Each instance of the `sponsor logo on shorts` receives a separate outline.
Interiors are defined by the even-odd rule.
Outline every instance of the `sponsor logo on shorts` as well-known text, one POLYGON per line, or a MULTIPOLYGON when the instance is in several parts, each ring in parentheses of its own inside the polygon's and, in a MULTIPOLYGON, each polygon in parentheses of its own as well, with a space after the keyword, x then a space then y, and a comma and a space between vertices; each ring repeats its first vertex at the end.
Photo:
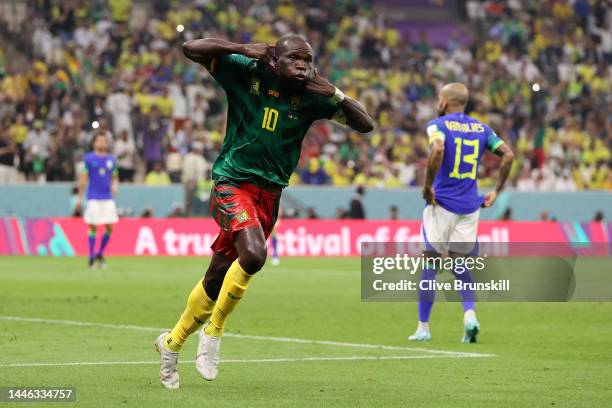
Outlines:
POLYGON ((244 222, 248 220, 249 220, 249 216, 247 211, 245 210, 244 210, 239 213, 238 212, 237 218, 240 223, 244 222))

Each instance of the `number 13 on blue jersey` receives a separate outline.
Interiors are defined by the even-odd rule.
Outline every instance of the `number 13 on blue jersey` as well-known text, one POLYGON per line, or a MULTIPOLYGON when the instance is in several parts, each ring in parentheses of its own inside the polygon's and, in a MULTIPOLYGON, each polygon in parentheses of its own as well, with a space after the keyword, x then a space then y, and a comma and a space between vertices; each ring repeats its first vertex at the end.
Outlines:
POLYGON ((454 166, 452 171, 448 177, 462 179, 467 178, 472 179, 476 179, 479 153, 479 139, 470 140, 457 137, 454 140, 456 145, 454 166), (462 162, 472 165, 470 171, 462 173, 459 173, 460 162, 462 162))

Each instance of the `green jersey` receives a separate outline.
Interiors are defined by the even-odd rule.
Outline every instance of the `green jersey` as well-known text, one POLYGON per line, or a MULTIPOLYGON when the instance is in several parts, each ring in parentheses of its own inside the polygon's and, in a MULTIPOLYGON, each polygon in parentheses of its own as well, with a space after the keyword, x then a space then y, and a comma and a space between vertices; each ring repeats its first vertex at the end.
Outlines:
POLYGON ((227 126, 223 146, 213 166, 212 174, 214 179, 225 178, 257 184, 285 187, 299 160, 303 139, 311 124, 318 119, 334 119, 342 123, 345 119, 340 108, 331 98, 310 93, 285 94, 280 88, 280 77, 265 63, 237 54, 232 54, 215 58, 208 69, 217 82, 224 88, 228 99, 227 126))

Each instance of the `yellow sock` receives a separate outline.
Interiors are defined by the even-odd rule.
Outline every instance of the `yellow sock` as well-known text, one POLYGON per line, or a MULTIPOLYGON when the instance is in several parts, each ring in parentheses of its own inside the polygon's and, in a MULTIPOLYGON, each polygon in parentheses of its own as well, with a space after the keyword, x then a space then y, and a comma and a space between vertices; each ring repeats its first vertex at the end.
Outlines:
POLYGON ((169 334, 165 338, 165 347, 171 351, 178 352, 180 348, 184 343, 189 335, 195 332, 206 320, 211 314, 214 308, 215 302, 209 298, 205 291, 201 279, 192 290, 188 298, 187 305, 179 320, 169 334))
POLYGON ((223 332, 224 326, 228 316, 234 309, 239 301, 243 296, 248 286, 252 276, 246 273, 236 259, 229 269, 224 279, 217 302, 215 306, 210 319, 210 324, 204 329, 207 336, 221 336, 223 332))

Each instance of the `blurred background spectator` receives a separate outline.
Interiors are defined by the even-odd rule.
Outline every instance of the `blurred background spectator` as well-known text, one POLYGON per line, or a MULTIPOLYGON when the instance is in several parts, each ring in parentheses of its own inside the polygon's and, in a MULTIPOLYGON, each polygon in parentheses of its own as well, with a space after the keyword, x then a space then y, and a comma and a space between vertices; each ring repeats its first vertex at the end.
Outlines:
POLYGON ((346 214, 346 218, 355 219, 365 219, 366 215, 363 203, 363 198, 365 194, 365 188, 362 186, 357 187, 355 196, 351 200, 349 204, 349 209, 346 214))
MULTIPOLYGON (((447 81, 463 81, 471 91, 468 113, 490 124, 516 151, 518 158, 510 183, 520 190, 574 191, 580 189, 612 189, 611 155, 612 143, 612 43, 609 0, 426 1, 288 0, 170 1, 34 0, 29 2, 3 2, 0 47, 0 157, 3 176, 0 182, 75 180, 79 163, 94 132, 102 131, 111 139, 123 182, 185 183, 189 197, 197 197, 210 180, 210 168, 223 142, 226 100, 221 89, 204 69, 184 59, 180 44, 195 37, 216 36, 239 42, 272 42, 286 32, 302 32, 312 44, 318 69, 350 96, 360 99, 377 121, 377 129, 365 136, 326 122, 315 123, 305 139, 302 157, 290 183, 395 187, 422 185, 428 148, 423 132, 424 124, 434 116, 437 90, 447 81)), ((479 179, 482 188, 495 185, 495 157, 485 157, 479 179)))

